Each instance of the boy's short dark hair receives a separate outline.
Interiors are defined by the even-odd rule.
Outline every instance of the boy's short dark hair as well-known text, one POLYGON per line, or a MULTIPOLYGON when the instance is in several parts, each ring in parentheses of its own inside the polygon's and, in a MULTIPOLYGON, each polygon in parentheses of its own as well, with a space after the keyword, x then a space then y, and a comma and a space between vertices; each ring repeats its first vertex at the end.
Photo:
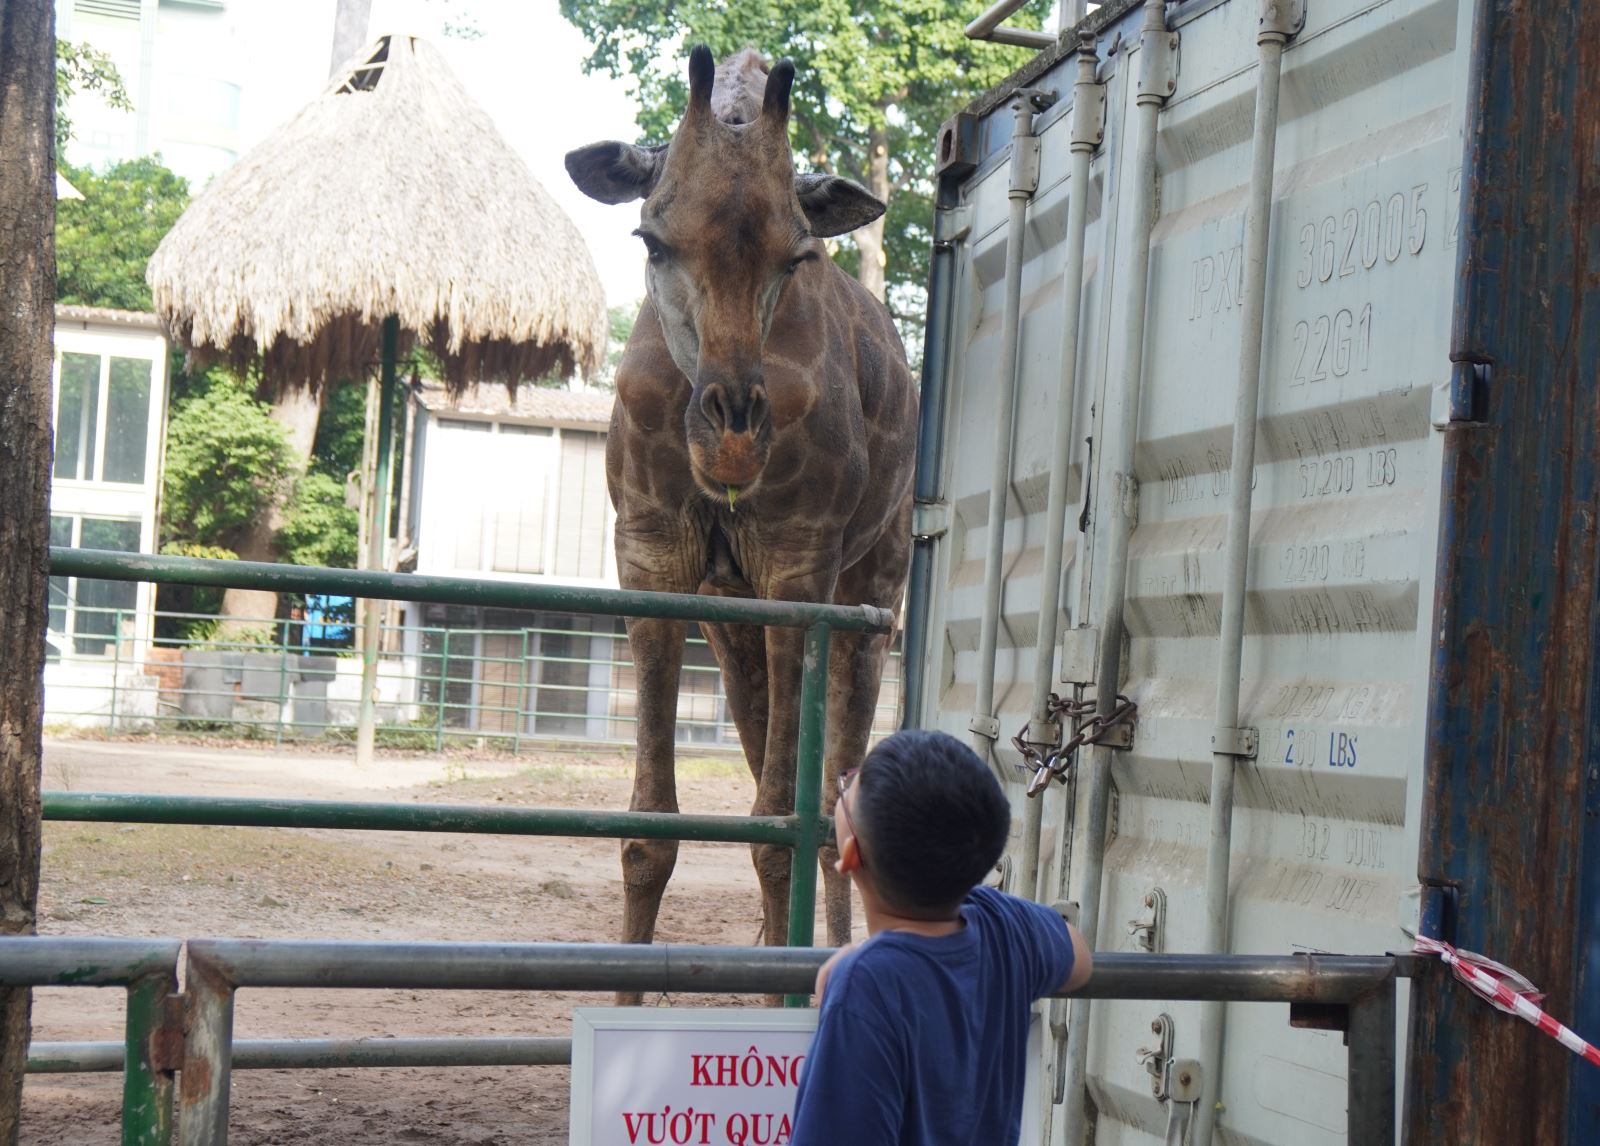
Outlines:
POLYGON ((887 737, 867 755, 847 797, 852 821, 861 827, 863 862, 876 890, 891 907, 938 913, 956 907, 999 861, 1009 833, 1010 807, 997 779, 971 749, 945 732, 909 729, 887 737))

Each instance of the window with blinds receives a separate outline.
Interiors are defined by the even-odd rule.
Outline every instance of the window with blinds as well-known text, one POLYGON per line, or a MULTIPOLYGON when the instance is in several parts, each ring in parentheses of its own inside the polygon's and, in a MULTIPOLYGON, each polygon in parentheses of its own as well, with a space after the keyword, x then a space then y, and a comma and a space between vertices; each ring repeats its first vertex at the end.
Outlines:
POLYGON ((75 14, 138 21, 141 15, 141 0, 75 0, 73 7, 75 14))
POLYGON ((562 430, 559 465, 557 514, 553 573, 558 576, 599 579, 604 576, 606 511, 609 503, 605 474, 605 434, 597 432, 562 430))

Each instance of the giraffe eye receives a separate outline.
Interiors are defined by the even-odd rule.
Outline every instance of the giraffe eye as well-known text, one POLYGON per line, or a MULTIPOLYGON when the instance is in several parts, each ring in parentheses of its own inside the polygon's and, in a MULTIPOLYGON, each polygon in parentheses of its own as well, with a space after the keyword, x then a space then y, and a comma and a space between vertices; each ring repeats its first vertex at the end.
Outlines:
POLYGON ((642 240, 646 248, 648 261, 654 265, 659 265, 665 262, 667 257, 666 247, 653 235, 637 229, 634 233, 642 240))
POLYGON ((808 251, 789 260, 785 270, 786 275, 793 275, 804 263, 815 261, 818 255, 813 251, 808 251))

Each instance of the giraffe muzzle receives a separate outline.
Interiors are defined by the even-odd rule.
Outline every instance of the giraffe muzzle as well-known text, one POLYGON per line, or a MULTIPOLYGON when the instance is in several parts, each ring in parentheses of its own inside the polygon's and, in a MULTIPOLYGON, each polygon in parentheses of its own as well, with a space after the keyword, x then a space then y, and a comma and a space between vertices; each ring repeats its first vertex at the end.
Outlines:
POLYGON ((702 387, 697 401, 692 403, 687 426, 691 458, 697 469, 710 481, 731 488, 744 487, 755 483, 766 464, 771 434, 769 419, 770 408, 765 389, 759 382, 742 386, 731 386, 719 381, 709 383, 702 387))

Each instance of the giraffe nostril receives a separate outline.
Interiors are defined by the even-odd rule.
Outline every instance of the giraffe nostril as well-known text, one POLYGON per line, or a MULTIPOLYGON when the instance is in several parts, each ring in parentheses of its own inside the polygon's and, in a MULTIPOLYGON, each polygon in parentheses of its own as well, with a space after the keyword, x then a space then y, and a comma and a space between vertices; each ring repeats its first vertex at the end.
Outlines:
POLYGON ((770 412, 770 407, 764 387, 756 384, 751 390, 749 413, 749 429, 752 434, 759 433, 768 420, 770 412))
POLYGON ((726 398, 723 388, 719 383, 713 383, 706 388, 700 403, 702 410, 713 429, 721 432, 727 429, 729 420, 726 398))

